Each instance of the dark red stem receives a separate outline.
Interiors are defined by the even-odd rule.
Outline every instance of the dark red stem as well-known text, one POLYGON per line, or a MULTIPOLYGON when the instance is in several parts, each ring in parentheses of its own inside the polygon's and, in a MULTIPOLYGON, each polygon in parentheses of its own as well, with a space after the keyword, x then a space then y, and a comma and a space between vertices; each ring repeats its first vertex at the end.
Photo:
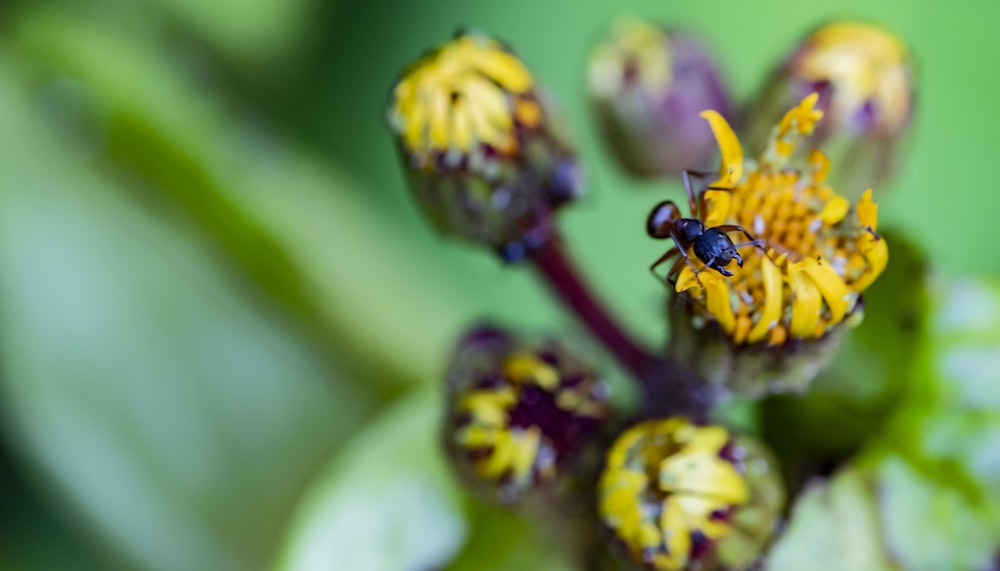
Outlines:
POLYGON ((534 266, 556 298, 565 304, 618 361, 627 370, 639 381, 647 395, 650 412, 656 414, 685 414, 700 418, 706 417, 713 396, 704 383, 691 371, 670 358, 652 353, 638 345, 608 312, 584 281, 562 247, 557 237, 535 250, 531 259, 534 266))
POLYGON ((634 341, 605 309, 592 292, 563 250, 557 239, 553 239, 535 251, 532 260, 536 269, 542 276, 555 297, 571 309, 590 331, 622 365, 637 377, 641 377, 656 358, 640 347, 634 341))

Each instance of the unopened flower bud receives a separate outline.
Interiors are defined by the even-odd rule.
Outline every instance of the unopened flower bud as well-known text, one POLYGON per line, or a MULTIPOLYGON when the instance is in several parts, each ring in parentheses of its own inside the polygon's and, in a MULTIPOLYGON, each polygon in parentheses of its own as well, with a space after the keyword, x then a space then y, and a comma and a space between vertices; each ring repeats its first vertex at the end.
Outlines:
POLYGON ((733 436, 723 426, 698 426, 683 417, 644 421, 626 430, 610 448, 599 484, 599 515, 633 568, 654 571, 744 569, 757 559, 761 549, 771 536, 784 502, 784 493, 773 459, 760 444, 741 436, 733 436))
POLYGON ((719 178, 705 192, 704 226, 722 229, 740 255, 727 260, 721 270, 702 254, 698 243, 678 244, 691 250, 676 266, 675 296, 671 304, 672 355, 690 365, 712 383, 749 396, 759 396, 767 392, 802 391, 834 353, 844 329, 860 322, 863 306, 861 294, 882 272, 888 261, 888 246, 877 230, 877 207, 868 189, 854 206, 825 182, 831 162, 816 148, 801 162, 792 159, 800 140, 811 132, 823 115, 816 107, 817 95, 813 93, 786 114, 774 129, 768 144, 758 160, 744 160, 740 143, 726 121, 713 110, 703 114, 712 127, 723 154, 719 178))
POLYGON ((835 22, 820 27, 808 36, 774 73, 758 99, 747 113, 750 149, 754 151, 762 150, 770 136, 772 126, 786 109, 813 91, 819 94, 818 106, 825 114, 825 119, 815 135, 835 164, 830 173, 830 182, 841 189, 856 189, 882 185, 895 169, 902 139, 911 124, 916 104, 916 76, 906 45, 891 33, 875 25, 850 22, 835 22))
POLYGON ((603 422, 609 415, 607 387, 592 369, 580 362, 553 340, 529 345, 502 331, 487 327, 474 330, 460 343, 448 374, 448 415, 444 427, 445 441, 460 475, 473 490, 504 503, 520 501, 529 493, 566 479, 592 446, 603 422))
POLYGON ((453 40, 425 54, 405 71, 394 89, 387 114, 390 126, 395 134, 409 184, 419 206, 440 232, 494 248, 508 261, 517 260, 551 238, 551 215, 558 207, 580 195, 581 175, 574 155, 556 124, 552 109, 522 61, 500 42, 480 33, 458 33, 453 40))
POLYGON ((691 35, 628 17, 614 22, 610 36, 593 50, 589 65, 589 93, 608 146, 622 165, 635 176, 679 175, 684 169, 697 169, 706 166, 715 151, 711 132, 697 114, 706 107, 716 109, 728 117, 729 99, 713 59, 691 35))

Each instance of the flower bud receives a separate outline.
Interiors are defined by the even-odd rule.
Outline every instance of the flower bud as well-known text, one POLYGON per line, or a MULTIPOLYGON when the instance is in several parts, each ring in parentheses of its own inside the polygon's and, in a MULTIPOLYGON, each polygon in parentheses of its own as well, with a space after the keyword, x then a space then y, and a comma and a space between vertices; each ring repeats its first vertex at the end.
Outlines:
POLYGON ((818 28, 803 41, 783 65, 776 70, 759 98, 747 113, 750 148, 755 151, 763 149, 770 136, 772 126, 786 109, 813 91, 819 94, 818 106, 825 114, 824 123, 817 130, 817 141, 822 144, 836 166, 830 171, 830 181, 836 186, 847 189, 862 189, 883 184, 895 168, 901 140, 911 124, 916 102, 915 72, 906 45, 891 33, 877 26, 851 22, 834 22, 818 28))
POLYGON ((717 109, 728 118, 729 101, 727 93, 713 60, 695 39, 684 32, 669 30, 628 16, 615 22, 610 35, 592 53, 589 65, 589 95, 608 146, 623 166, 631 173, 638 176, 678 175, 685 169, 705 168, 715 151, 711 132, 697 114, 705 108, 717 109))
POLYGON ((793 159, 797 145, 824 115, 816 108, 817 94, 810 95, 781 119, 759 159, 744 161, 741 145, 726 121, 714 110, 702 113, 712 127, 723 153, 720 176, 710 187, 728 190, 705 190, 704 225, 709 228, 722 226, 742 256, 727 262, 728 277, 699 257, 695 246, 687 256, 687 265, 680 263, 670 312, 673 331, 670 352, 699 372, 712 383, 753 397, 769 392, 802 391, 833 354, 844 328, 858 324, 862 315, 861 293, 882 273, 888 261, 888 246, 877 230, 877 208, 868 189, 854 206, 825 182, 831 162, 815 148, 801 164, 793 159))
POLYGON ((559 206, 579 196, 582 182, 577 161, 554 120, 552 109, 523 63, 506 46, 480 33, 459 33, 450 41, 424 55, 404 72, 394 89, 387 114, 390 127, 394 133, 411 190, 425 214, 440 232, 496 249, 505 260, 515 261, 551 238, 551 215, 559 206))
POLYGON ((460 343, 448 375, 448 414, 445 424, 445 440, 459 474, 472 489, 503 503, 519 502, 530 492, 550 486, 572 472, 593 444, 602 423, 610 414, 607 387, 594 371, 580 362, 553 340, 534 345, 526 344, 499 330, 485 327, 473 331, 460 343))
POLYGON ((773 459, 760 444, 745 437, 733 436, 722 426, 700 426, 683 417, 673 417, 668 419, 644 421, 626 430, 610 448, 599 485, 599 514, 604 524, 634 568, 656 571, 743 569, 753 563, 773 532, 784 502, 784 493, 773 459))

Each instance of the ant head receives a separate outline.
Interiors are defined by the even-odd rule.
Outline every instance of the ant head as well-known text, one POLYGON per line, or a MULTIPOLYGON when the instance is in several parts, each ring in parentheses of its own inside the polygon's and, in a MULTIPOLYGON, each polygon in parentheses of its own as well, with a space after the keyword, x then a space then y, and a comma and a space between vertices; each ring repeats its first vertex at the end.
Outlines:
POLYGON ((657 239, 665 239, 670 237, 670 231, 674 226, 674 222, 680 218, 680 209, 671 201, 664 201, 655 206, 651 212, 647 220, 647 232, 650 237, 657 239))

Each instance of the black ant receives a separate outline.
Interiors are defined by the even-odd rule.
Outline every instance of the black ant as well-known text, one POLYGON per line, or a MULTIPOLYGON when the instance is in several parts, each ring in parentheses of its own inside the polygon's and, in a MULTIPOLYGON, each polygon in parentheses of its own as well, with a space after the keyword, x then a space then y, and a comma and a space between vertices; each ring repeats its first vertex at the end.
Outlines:
POLYGON ((722 225, 709 228, 702 221, 706 213, 705 195, 709 190, 732 192, 731 188, 708 186, 702 188, 696 200, 690 177, 694 176, 704 179, 712 175, 686 170, 682 174, 692 218, 683 218, 677 205, 672 201, 660 202, 651 212, 647 221, 647 232, 653 239, 672 239, 675 245, 650 266, 650 272, 677 255, 681 256, 668 271, 665 278, 671 283, 675 283, 677 273, 685 262, 690 267, 696 276, 708 267, 727 277, 734 274, 725 267, 735 259, 738 266, 742 268, 743 260, 737 249, 747 246, 756 246, 766 253, 767 240, 755 238, 740 225, 722 225), (727 232, 741 232, 749 241, 736 244, 728 237, 727 232), (688 252, 689 248, 703 264, 703 268, 697 269, 692 265, 688 252))

